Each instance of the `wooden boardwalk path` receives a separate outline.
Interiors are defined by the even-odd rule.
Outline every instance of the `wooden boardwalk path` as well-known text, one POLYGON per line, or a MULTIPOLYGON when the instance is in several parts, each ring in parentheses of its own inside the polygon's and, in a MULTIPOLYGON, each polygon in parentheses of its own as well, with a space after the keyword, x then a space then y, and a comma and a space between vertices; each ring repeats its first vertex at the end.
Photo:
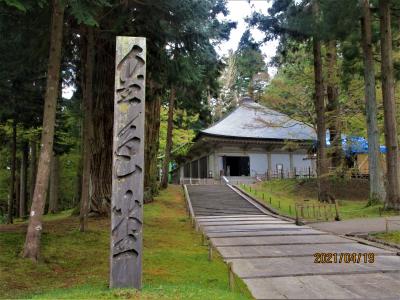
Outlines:
POLYGON ((193 185, 187 187, 197 224, 226 261, 232 263, 233 271, 243 279, 256 299, 400 299, 400 256, 394 251, 363 244, 351 239, 331 234, 305 226, 297 226, 291 221, 280 218, 266 210, 263 207, 225 185, 193 185), (314 263, 314 254, 319 252, 328 253, 337 253, 339 261, 340 253, 362 253, 360 262, 348 262, 334 263, 332 257, 332 263, 314 263), (374 253, 374 263, 364 262, 364 253, 374 253))

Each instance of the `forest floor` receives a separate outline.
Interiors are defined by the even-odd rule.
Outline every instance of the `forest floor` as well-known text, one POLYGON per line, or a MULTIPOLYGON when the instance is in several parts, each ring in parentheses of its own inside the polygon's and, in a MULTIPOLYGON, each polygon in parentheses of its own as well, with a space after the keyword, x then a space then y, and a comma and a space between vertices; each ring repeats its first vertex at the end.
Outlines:
MULTIPOLYGON (((318 207, 322 204, 317 200, 317 185, 315 180, 291 179, 285 180, 275 180, 257 183, 250 185, 241 185, 239 186, 259 200, 264 202, 281 213, 292 217, 296 217, 295 206, 299 205, 304 207, 303 215, 301 218, 307 221, 325 221, 325 207, 318 207)), ((331 182, 331 189, 337 200, 339 209, 340 219, 344 220, 358 218, 362 218, 381 217, 399 215, 398 212, 390 210, 383 210, 383 204, 367 205, 368 201, 368 181, 355 179, 348 180, 342 179, 337 179, 331 182)), ((333 220, 335 216, 335 209, 334 204, 326 207, 328 220, 333 220)))
POLYGON ((84 234, 78 231, 78 218, 70 216, 69 212, 45 217, 44 228, 42 239, 42 257, 40 262, 36 264, 28 260, 19 257, 25 237, 26 224, 0 225, 0 298, 67 299, 223 299, 251 299, 250 294, 242 281, 234 293, 228 290, 228 276, 227 267, 221 259, 217 257, 211 262, 208 261, 207 248, 201 245, 201 236, 193 230, 186 214, 182 189, 178 186, 171 186, 166 190, 162 191, 153 203, 144 205, 144 285, 141 293, 130 289, 116 289, 112 290, 108 289, 109 261, 109 235, 110 223, 108 218, 89 219, 89 229, 84 234))

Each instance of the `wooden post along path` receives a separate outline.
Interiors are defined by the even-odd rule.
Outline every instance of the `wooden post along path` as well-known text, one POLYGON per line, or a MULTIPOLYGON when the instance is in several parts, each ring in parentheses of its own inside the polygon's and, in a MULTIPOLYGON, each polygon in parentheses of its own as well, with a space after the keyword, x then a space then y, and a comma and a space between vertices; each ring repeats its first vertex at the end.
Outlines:
POLYGON ((110 265, 110 288, 117 288, 128 287, 140 289, 142 285, 142 254, 143 210, 143 182, 144 160, 144 129, 145 107, 146 38, 132 37, 117 37, 116 44, 115 96, 114 101, 114 126, 113 149, 112 192, 111 215, 111 242, 110 265))

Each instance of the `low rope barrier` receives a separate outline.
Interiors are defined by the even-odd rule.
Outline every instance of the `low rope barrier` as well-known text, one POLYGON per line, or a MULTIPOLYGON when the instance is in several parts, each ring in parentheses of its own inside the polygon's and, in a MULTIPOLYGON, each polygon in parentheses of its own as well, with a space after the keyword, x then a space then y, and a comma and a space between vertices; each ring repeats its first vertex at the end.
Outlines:
MULTIPOLYGON (((288 204, 288 211, 289 215, 296 218, 296 223, 300 223, 300 219, 305 220, 305 219, 314 220, 340 220, 339 207, 337 202, 335 199, 335 203, 311 204, 300 203, 288 204), (293 206, 294 210, 292 213, 292 207, 293 206)), ((258 190, 253 187, 242 184, 241 187, 246 191, 252 193, 255 197, 259 196, 262 200, 266 201, 266 194, 263 192, 258 190)), ((280 199, 274 201, 270 195, 268 201, 271 206, 276 207, 280 210, 283 206, 280 199), (277 203, 277 205, 273 205, 273 202, 277 203)), ((304 201, 310 201, 305 199, 304 201)))

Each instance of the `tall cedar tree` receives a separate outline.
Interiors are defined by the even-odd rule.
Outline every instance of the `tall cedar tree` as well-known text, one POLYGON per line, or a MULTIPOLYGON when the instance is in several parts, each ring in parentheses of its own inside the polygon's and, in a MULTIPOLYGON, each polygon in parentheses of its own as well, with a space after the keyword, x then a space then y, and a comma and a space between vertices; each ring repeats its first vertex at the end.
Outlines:
POLYGON ((329 40, 326 45, 327 76, 326 85, 327 95, 326 116, 329 133, 330 147, 329 155, 331 159, 331 165, 336 168, 341 166, 342 160, 342 152, 341 129, 341 118, 339 98, 338 80, 337 49, 336 40, 329 40))
MULTIPOLYGON (((140 2, 127 2, 112 9, 108 8, 103 10, 99 9, 97 16, 107 14, 107 18, 99 18, 97 27, 94 31, 96 53, 93 80, 93 139, 91 158, 90 177, 91 191, 89 212, 100 214, 107 214, 110 210, 112 153, 111 145, 113 121, 112 117, 113 105, 114 65, 115 35, 122 35, 145 36, 149 41, 147 50, 150 63, 147 67, 146 95, 145 158, 145 170, 144 174, 145 190, 145 201, 151 201, 153 195, 158 189, 158 162, 160 115, 160 109, 163 98, 170 88, 169 74, 166 72, 167 46, 174 44, 179 45, 180 51, 190 55, 198 46, 207 50, 211 40, 220 40, 228 37, 231 24, 220 23, 215 17, 221 12, 226 14, 225 2, 217 1, 190 1, 183 3, 177 0, 166 2, 161 0, 151 1, 146 1, 140 2)), ((198 107, 201 99, 197 97, 192 103, 192 107, 198 107)), ((209 56, 216 56, 215 50, 209 52, 209 56)))
MULTIPOLYGON (((314 32, 313 41, 314 71, 315 89, 315 106, 317 121, 317 139, 318 143, 317 152, 318 157, 317 161, 318 185, 318 199, 321 201, 329 201, 329 192, 328 169, 328 164, 326 146, 326 133, 325 112, 324 89, 323 76, 322 63, 321 44, 320 37, 314 32)), ((312 5, 313 16, 314 16, 316 27, 318 27, 320 17, 319 0, 313 0, 312 5)))
POLYGON ((19 216, 22 218, 26 217, 27 205, 28 196, 27 189, 27 181, 28 161, 29 149, 28 144, 26 141, 22 143, 21 156, 20 182, 20 189, 19 210, 19 216))
POLYGON ((58 212, 59 202, 59 165, 60 164, 59 159, 59 155, 58 156, 54 151, 51 159, 50 176, 49 181, 48 213, 56 213, 58 212))
POLYGON ((40 253, 40 241, 42 229, 42 219, 46 198, 48 186, 48 180, 50 172, 50 164, 53 148, 55 121, 57 101, 59 90, 62 40, 64 13, 64 5, 61 0, 53 0, 51 29, 50 38, 50 51, 48 65, 46 91, 44 103, 43 126, 41 141, 41 150, 38 163, 38 167, 35 187, 30 214, 28 228, 23 253, 24 257, 37 261, 40 253))
POLYGON ((319 0, 303 1, 296 3, 296 1, 287 1, 283 2, 275 0, 269 11, 270 16, 264 16, 256 12, 250 20, 250 25, 256 25, 266 33, 266 39, 272 39, 278 37, 282 39, 280 46, 285 48, 285 42, 289 39, 303 41, 312 39, 312 43, 314 66, 314 105, 316 118, 317 134, 317 169, 318 197, 320 201, 328 201, 333 198, 329 190, 328 169, 328 165, 326 143, 326 134, 325 97, 325 89, 323 79, 322 60, 321 41, 324 37, 323 24, 323 14, 321 14, 320 4, 319 0))
MULTIPOLYGON (((25 129, 37 126, 42 112, 42 79, 44 71, 43 67, 42 50, 40 44, 47 37, 41 31, 48 26, 42 17, 46 12, 46 8, 39 11, 35 11, 36 15, 30 15, 26 18, 24 12, 8 6, 4 3, 0 3, 0 12, 2 19, 0 30, 0 34, 3 38, 0 44, 0 51, 2 54, 0 58, 0 83, 1 87, 0 92, 0 122, 5 123, 10 122, 11 134, 10 139, 9 137, 11 158, 10 167, 10 188, 8 198, 8 206, 7 221, 11 223, 14 215, 19 214, 19 204, 16 198, 16 181, 20 182, 16 178, 16 169, 17 143, 23 144, 25 129), (9 51, 9 49, 15 49, 15 51, 9 51), (22 59, 24 63, 16 63, 21 61, 22 59), (18 129, 18 141, 17 138, 17 127, 18 129), (31 37, 36 35, 37 39, 31 37), (23 59, 28 57, 31 59, 23 59)), ((26 7, 22 6, 22 11, 26 7)))
MULTIPOLYGON (((252 25, 258 25, 260 29, 266 31, 268 39, 279 37, 281 38, 280 49, 283 55, 293 50, 284 46, 288 40, 295 42, 310 35, 307 29, 307 23, 311 23, 307 19, 307 13, 310 1, 274 1, 270 13, 271 16, 263 16, 256 13, 250 21, 252 25)), ((364 44, 365 77, 366 91, 367 130, 369 144, 370 174, 371 179, 370 184, 370 198, 384 199, 383 184, 382 171, 379 166, 379 133, 377 127, 377 114, 375 94, 375 84, 371 40, 370 36, 367 49, 364 44)), ((358 19, 360 14, 365 14, 356 1, 325 1, 321 0, 322 20, 317 29, 322 39, 329 41, 337 40, 342 49, 341 57, 344 57, 343 46, 356 40, 352 35, 359 25, 358 19)), ((343 69, 342 78, 340 78, 341 83, 345 85, 346 78, 352 77, 353 73, 349 74, 347 69, 343 69)), ((368 16, 367 25, 362 27, 368 30, 365 31, 371 36, 371 26, 370 13, 368 9, 368 16)), ((331 119, 329 115, 332 107, 328 98, 328 103, 327 109, 328 113, 327 124, 331 132, 331 119)), ((329 98, 331 96, 329 80, 327 80, 327 93, 329 98)), ((334 49, 328 45, 327 56, 330 56, 334 49)), ((349 52, 358 53, 357 45, 349 52)), ((364 7, 369 5, 368 1, 361 1, 364 7)), ((328 78, 330 76, 331 68, 329 67, 327 71, 328 78)), ((340 148, 339 135, 337 133, 338 141, 337 147, 340 148)), ((328 60, 328 65, 333 65, 331 60, 328 60)), ((364 32, 362 37, 366 38, 364 32)), ((336 112, 336 119, 339 114, 336 112)))
MULTIPOLYGON (((33 199, 35 183, 36 182, 37 162, 37 143, 36 141, 33 137, 30 142, 30 152, 29 173, 29 180, 30 184, 29 191, 29 204, 31 204, 33 199)), ((28 204, 27 207, 28 209, 28 204)))
POLYGON ((83 101, 84 114, 83 129, 83 140, 82 151, 83 159, 82 184, 81 197, 80 220, 80 231, 84 232, 87 225, 87 217, 90 199, 89 189, 90 191, 90 175, 91 161, 90 157, 93 131, 92 126, 92 118, 93 100, 92 95, 94 58, 95 54, 94 41, 93 28, 84 25, 83 29, 84 33, 82 36, 84 46, 81 50, 82 53, 81 66, 83 68, 82 73, 84 75, 82 79, 83 101))
POLYGON ((11 169, 10 188, 8 202, 8 208, 7 223, 9 224, 13 223, 14 208, 16 201, 15 189, 16 173, 16 155, 17 149, 16 151, 17 135, 17 127, 16 120, 13 120, 12 129, 11 155, 11 169))
POLYGON ((252 36, 250 30, 246 30, 243 34, 239 42, 238 48, 234 54, 235 58, 236 76, 235 89, 236 87, 236 95, 242 97, 247 95, 254 99, 256 93, 260 93, 256 84, 256 76, 260 73, 268 74, 266 65, 260 48, 260 43, 255 42, 252 36))
POLYGON ((385 141, 387 149, 386 161, 387 171, 387 175, 386 198, 387 196, 386 207, 389 208, 400 209, 400 190, 399 173, 400 169, 398 154, 399 147, 398 144, 397 130, 396 111, 396 105, 394 95, 393 59, 392 54, 392 34, 391 29, 390 0, 379 0, 380 29, 381 53, 382 94, 384 111, 385 141))
MULTIPOLYGON (((169 58, 165 68, 167 71, 167 83, 170 87, 168 101, 168 109, 167 130, 166 145, 164 153, 163 166, 163 175, 161 181, 161 187, 164 188, 168 185, 168 168, 170 163, 174 158, 172 152, 173 141, 174 109, 176 107, 182 109, 184 105, 190 105, 200 101, 193 103, 192 99, 205 99, 203 90, 207 90, 207 97, 209 97, 211 92, 215 92, 213 85, 217 77, 215 72, 219 70, 214 68, 216 57, 211 45, 207 44, 202 47, 194 47, 190 55, 181 50, 178 44, 174 44, 168 54, 169 58), (215 78, 210 80, 209 78, 215 78)), ((193 105, 192 110, 201 112, 201 107, 197 107, 193 105)))
POLYGON ((361 30, 364 65, 365 102, 367 127, 368 147, 369 180, 369 197, 372 202, 376 201, 383 202, 385 201, 385 190, 383 174, 380 157, 379 131, 377 117, 377 109, 375 83, 375 76, 372 39, 372 29, 370 5, 369 0, 361 0, 362 9, 361 30))
POLYGON ((176 95, 176 91, 174 86, 172 86, 170 91, 168 107, 168 112, 167 131, 166 144, 163 163, 162 174, 161 187, 165 189, 168 185, 169 172, 169 168, 172 146, 173 124, 174 108, 176 95))

